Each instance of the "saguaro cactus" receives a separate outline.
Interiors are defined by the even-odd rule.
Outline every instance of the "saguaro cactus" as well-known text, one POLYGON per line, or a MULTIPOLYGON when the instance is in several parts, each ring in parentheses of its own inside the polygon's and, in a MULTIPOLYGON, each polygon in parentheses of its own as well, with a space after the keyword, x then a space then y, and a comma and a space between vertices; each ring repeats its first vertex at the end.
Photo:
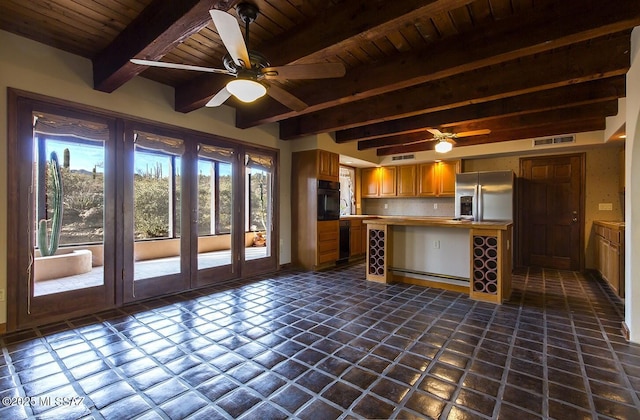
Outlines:
POLYGON ((54 150, 50 156, 51 169, 53 189, 52 193, 53 197, 53 213, 50 238, 47 237, 48 230, 47 225, 48 220, 44 219, 39 221, 38 236, 38 246, 42 256, 49 256, 55 254, 58 247, 63 215, 63 190, 60 166, 57 155, 54 150))

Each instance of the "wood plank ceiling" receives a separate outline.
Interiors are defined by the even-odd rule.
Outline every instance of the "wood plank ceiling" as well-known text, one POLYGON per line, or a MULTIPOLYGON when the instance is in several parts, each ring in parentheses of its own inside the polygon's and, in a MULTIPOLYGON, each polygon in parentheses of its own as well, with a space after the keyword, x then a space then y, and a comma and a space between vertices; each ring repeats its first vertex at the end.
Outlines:
MULTIPOLYGON (((279 121, 281 139, 291 140, 323 132, 334 133, 337 142, 358 142, 359 150, 376 148, 379 156, 433 149, 435 143, 427 127, 454 133, 488 129, 491 133, 458 139, 455 147, 604 129, 605 117, 617 114, 617 99, 625 96, 625 75, 630 65, 630 34, 633 27, 640 25, 640 1, 634 0, 427 0, 249 0, 260 8, 260 15, 251 28, 249 45, 267 57, 273 66, 294 63, 342 62, 348 70, 343 78, 279 83, 282 87, 310 106, 296 113, 267 96, 249 105, 229 99, 226 104, 236 108, 236 126, 243 128, 279 121)), ((186 113, 201 107, 228 82, 229 76, 133 65, 128 61, 132 57, 220 68, 225 50, 207 11, 216 7, 236 15, 237 0, 4 0, 0 2, 0 28, 93 60, 94 89, 112 92, 137 75, 175 87, 175 110, 186 113)))

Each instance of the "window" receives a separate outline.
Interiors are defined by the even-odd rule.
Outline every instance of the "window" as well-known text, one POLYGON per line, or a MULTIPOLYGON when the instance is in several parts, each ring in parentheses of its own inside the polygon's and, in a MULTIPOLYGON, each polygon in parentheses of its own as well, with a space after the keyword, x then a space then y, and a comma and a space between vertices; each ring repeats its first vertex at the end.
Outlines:
POLYGON ((181 221, 181 166, 184 147, 182 140, 139 131, 134 131, 133 213, 134 219, 134 281, 174 274, 182 272, 180 257, 181 251, 180 243, 181 221))
POLYGON ((247 181, 247 208, 248 212, 247 217, 247 230, 252 231, 259 231, 266 232, 269 227, 270 208, 271 186, 271 167, 272 163, 270 157, 248 154, 246 167, 247 181))
POLYGON ((14 274, 8 278, 7 294, 20 300, 8 310, 8 328, 12 330, 84 313, 90 313, 151 297, 169 294, 277 269, 277 230, 273 208, 277 203, 277 151, 176 127, 139 120, 105 110, 100 111, 9 89, 7 182, 7 236, 12 244, 12 251, 7 256, 7 269, 14 274), (37 241, 38 236, 44 236, 47 248, 43 256, 37 241), (252 223, 262 231, 260 237, 247 229, 252 223), (51 163, 52 151, 56 156, 59 166, 51 163), (37 234, 37 228, 44 225, 43 235, 37 234), (244 194, 250 185, 252 194, 244 194))
POLYGON ((246 260, 258 259, 271 256, 271 245, 273 198, 273 157, 254 153, 247 153, 245 157, 246 191, 246 216, 247 244, 251 246, 246 249, 245 256, 246 260))
POLYGON ((175 139, 162 138, 145 133, 135 132, 134 164, 134 212, 135 240, 158 238, 176 238, 180 236, 180 210, 181 160, 178 154, 182 154, 182 142, 175 139))
POLYGON ((221 162, 204 158, 198 158, 198 236, 228 234, 231 232, 232 187, 232 168, 230 163, 221 162))
POLYGON ((198 201, 197 227, 198 233, 198 255, 197 266, 199 270, 216 267, 231 266, 233 260, 232 253, 234 248, 233 229, 233 166, 235 153, 233 149, 205 144, 199 144, 197 165, 198 201))
POLYGON ((59 245, 69 245, 99 243, 103 241, 104 179, 104 146, 101 141, 86 139, 67 138, 36 135, 36 147, 38 171, 37 202, 37 221, 44 220, 53 220, 53 182, 51 162, 52 153, 56 154, 59 161, 63 191, 63 215, 59 241, 59 245))
POLYGON ((355 172, 354 168, 342 166, 340 166, 339 174, 340 188, 340 215, 350 215, 356 213, 354 186, 355 186, 355 172))
POLYGON ((103 285, 103 273, 105 194, 105 143, 109 136, 109 130, 106 124, 70 117, 35 111, 33 118, 33 168, 31 188, 34 192, 32 220, 33 234, 31 238, 35 258, 33 264, 33 296, 37 297, 103 285))

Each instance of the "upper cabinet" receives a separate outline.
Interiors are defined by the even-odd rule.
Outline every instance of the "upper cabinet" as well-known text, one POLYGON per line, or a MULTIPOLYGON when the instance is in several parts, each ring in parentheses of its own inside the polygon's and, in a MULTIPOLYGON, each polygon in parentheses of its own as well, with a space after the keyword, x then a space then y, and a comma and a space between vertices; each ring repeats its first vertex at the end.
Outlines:
POLYGON ((397 166, 397 197, 416 197, 416 165, 407 165, 403 166, 397 166))
POLYGON ((380 188, 379 181, 379 173, 378 168, 363 168, 361 171, 361 196, 364 198, 379 197, 379 192, 380 188))
POLYGON ((394 165, 390 167, 366 168, 361 169, 361 175, 362 179, 361 186, 361 195, 363 198, 386 197, 396 197, 396 173, 397 169, 394 165))
POLYGON ((418 165, 418 186, 417 195, 423 197, 453 197, 455 194, 455 175, 460 172, 461 163, 459 159, 452 161, 446 161, 426 163, 418 165))
POLYGON ((392 197, 396 196, 396 178, 397 168, 393 166, 389 167, 379 167, 380 177, 380 188, 379 193, 380 197, 392 197))
POLYGON ((374 168, 365 168, 361 170, 361 198, 398 197, 453 197, 455 193, 455 175, 460 172, 461 164, 460 160, 451 161, 435 162, 413 165, 393 166, 374 168))
POLYGON ((456 174, 460 172, 461 164, 460 159, 455 161, 444 161, 438 162, 437 173, 438 173, 437 180, 439 187, 438 197, 455 197, 455 184, 456 174))
POLYGON ((338 154, 323 150, 317 150, 318 156, 318 174, 318 179, 333 181, 339 181, 339 156, 338 154))
POLYGON ((417 165, 417 195, 423 197, 433 197, 437 196, 438 190, 437 188, 436 177, 437 162, 431 162, 417 165))

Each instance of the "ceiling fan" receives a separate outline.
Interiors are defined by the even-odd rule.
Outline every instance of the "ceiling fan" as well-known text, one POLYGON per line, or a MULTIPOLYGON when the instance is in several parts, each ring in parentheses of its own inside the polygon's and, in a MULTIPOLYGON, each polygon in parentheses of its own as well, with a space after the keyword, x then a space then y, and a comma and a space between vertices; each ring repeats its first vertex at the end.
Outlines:
POLYGON ((437 129, 428 128, 427 130, 433 135, 433 139, 429 139, 438 141, 435 147, 435 151, 439 153, 446 153, 452 150, 456 138, 468 137, 478 135, 483 135, 490 134, 491 130, 487 129, 483 129, 463 132, 455 133, 446 132, 442 132, 437 129))
POLYGON ((132 63, 142 65, 223 74, 235 77, 229 83, 209 100, 206 106, 211 107, 220 106, 232 95, 244 102, 252 102, 266 94, 294 111, 300 111, 308 107, 306 103, 275 84, 269 84, 270 80, 279 81, 289 79, 304 79, 335 78, 344 76, 346 70, 342 63, 323 63, 277 66, 271 66, 264 56, 256 51, 249 50, 248 46, 249 38, 249 25, 257 18, 259 11, 258 7, 254 4, 243 2, 236 7, 238 15, 245 24, 245 36, 244 40, 236 17, 224 11, 214 9, 209 11, 214 24, 222 41, 228 52, 223 58, 224 69, 197 66, 142 59, 130 59, 132 63))

